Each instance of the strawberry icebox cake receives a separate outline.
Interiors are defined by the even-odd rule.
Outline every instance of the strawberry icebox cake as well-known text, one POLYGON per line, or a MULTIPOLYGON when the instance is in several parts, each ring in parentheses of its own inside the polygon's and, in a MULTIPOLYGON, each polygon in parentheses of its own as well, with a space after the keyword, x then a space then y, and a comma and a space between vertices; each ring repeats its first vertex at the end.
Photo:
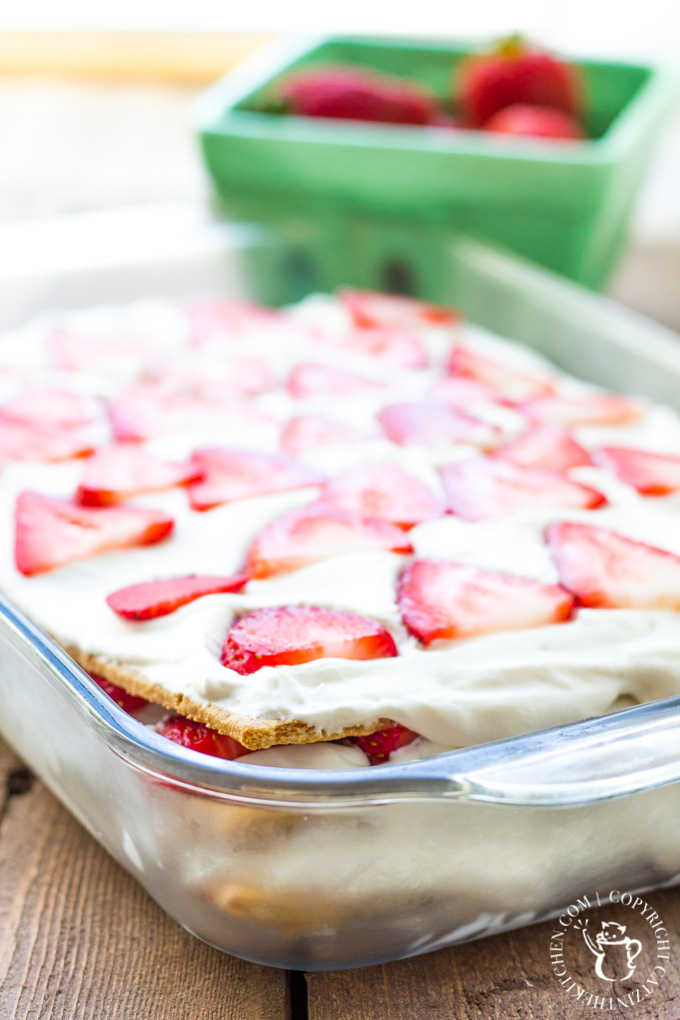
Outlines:
POLYGON ((0 339, 0 583, 4 594, 57 640, 122 708, 166 737, 198 752, 265 765, 345 770, 407 760, 565 723, 680 693, 680 419, 669 409, 594 388, 562 373, 531 351, 463 321, 454 311, 405 298, 346 289, 333 296, 316 295, 281 311, 226 300, 154 301, 45 316, 0 339))

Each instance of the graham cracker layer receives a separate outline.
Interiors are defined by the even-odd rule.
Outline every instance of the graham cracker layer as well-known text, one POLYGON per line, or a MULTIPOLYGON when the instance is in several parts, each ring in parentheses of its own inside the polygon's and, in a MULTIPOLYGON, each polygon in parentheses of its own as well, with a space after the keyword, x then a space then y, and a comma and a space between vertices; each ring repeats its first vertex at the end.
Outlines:
POLYGON ((236 715, 214 704, 201 704, 182 693, 172 692, 157 684, 151 682, 140 672, 127 665, 101 659, 74 646, 64 646, 67 653, 87 672, 102 676, 131 694, 145 699, 201 723, 235 739, 249 749, 255 751, 278 745, 311 743, 341 739, 345 737, 367 735, 394 725, 392 720, 381 718, 335 731, 318 729, 301 720, 286 720, 267 718, 258 719, 236 715))

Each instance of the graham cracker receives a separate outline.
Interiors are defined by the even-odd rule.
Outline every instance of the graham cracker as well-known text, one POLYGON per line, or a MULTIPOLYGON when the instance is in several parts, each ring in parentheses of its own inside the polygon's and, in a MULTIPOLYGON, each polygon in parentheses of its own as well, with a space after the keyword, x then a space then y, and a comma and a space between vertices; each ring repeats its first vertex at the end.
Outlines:
POLYGON ((64 646, 67 652, 86 672, 98 674, 131 694, 160 705, 229 736, 253 751, 286 744, 308 744, 317 742, 338 740, 350 736, 364 736, 395 725, 392 720, 382 718, 332 731, 316 728, 301 720, 261 719, 236 715, 214 704, 201 704, 182 693, 172 692, 157 684, 151 682, 140 672, 127 665, 99 658, 74 646, 64 646))

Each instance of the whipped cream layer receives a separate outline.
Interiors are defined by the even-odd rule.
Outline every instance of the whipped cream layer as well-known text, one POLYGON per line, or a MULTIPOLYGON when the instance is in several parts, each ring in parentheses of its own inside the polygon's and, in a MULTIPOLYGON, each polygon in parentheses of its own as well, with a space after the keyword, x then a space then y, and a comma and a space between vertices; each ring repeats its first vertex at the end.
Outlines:
MULTIPOLYGON (((380 718, 390 718, 418 732, 424 739, 398 753, 406 758, 495 739, 605 713, 618 704, 651 700, 680 693, 680 614, 669 610, 579 610, 569 622, 529 630, 496 633, 423 647, 404 628, 395 600, 396 579, 407 558, 387 552, 347 553, 272 579, 250 581, 242 593, 203 597, 168 616, 138 624, 121 620, 104 602, 108 594, 130 584, 190 573, 230 574, 240 570, 251 541, 269 521, 319 498, 319 486, 225 504, 203 513, 193 512, 182 489, 139 497, 127 503, 166 510, 176 520, 173 536, 158 545, 97 555, 33 577, 22 576, 14 566, 12 516, 17 493, 26 489, 71 498, 83 474, 82 460, 56 464, 14 463, 0 477, 0 579, 4 593, 63 644, 130 667, 167 689, 250 719, 300 720, 327 732, 380 718), (244 677, 220 665, 219 653, 231 622, 246 610, 287 604, 327 606, 377 618, 392 632, 399 657, 366 661, 323 659, 295 666, 266 667, 244 677)), ((559 373, 532 353, 470 325, 420 330, 430 360, 427 369, 397 369, 380 359, 352 353, 306 333, 309 326, 330 338, 349 326, 339 301, 317 297, 301 304, 286 328, 274 328, 233 342, 233 350, 265 359, 275 378, 275 388, 247 402, 260 416, 256 426, 237 434, 201 425, 145 443, 152 453, 179 460, 199 446, 218 445, 278 450, 281 427, 292 416, 318 413, 366 433, 367 440, 315 447, 297 456, 329 476, 374 459, 392 459, 441 493, 438 467, 481 452, 469 444, 398 447, 381 437, 375 414, 384 404, 422 399, 440 372, 454 335, 471 347, 550 376, 559 373), (379 386, 353 394, 296 400, 284 388, 287 373, 299 361, 322 363, 369 377, 379 386)), ((450 515, 416 526, 408 534, 417 556, 453 560, 552 582, 559 580, 543 538, 546 526, 556 520, 581 520, 680 554, 680 496, 647 499, 603 469, 581 466, 568 475, 605 493, 610 505, 590 512, 540 506, 491 521, 470 523, 450 515)), ((190 366, 192 360, 184 316, 168 302, 153 302, 61 317, 56 323, 74 331, 129 336, 132 349, 110 371, 53 372, 44 345, 56 322, 48 318, 0 340, 0 364, 5 366, 3 399, 29 382, 44 382, 107 398, 141 374, 137 349, 190 366)), ((680 420, 669 408, 651 407, 631 426, 571 430, 586 449, 611 444, 668 452, 680 452, 680 420)), ((367 763, 358 748, 302 747, 256 752, 248 760, 303 767, 353 767, 367 763)), ((500 430, 495 441, 512 437, 527 426, 515 410, 482 401, 469 412, 500 430)), ((592 388, 560 374, 560 389, 580 395, 592 388)), ((110 439, 104 415, 92 428, 99 443, 110 439)))

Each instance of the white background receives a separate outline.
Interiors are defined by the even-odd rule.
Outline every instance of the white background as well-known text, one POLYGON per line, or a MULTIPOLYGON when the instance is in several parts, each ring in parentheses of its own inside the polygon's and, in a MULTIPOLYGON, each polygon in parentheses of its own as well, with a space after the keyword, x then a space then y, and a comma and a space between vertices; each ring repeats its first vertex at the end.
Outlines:
POLYGON ((384 0, 319 0, 247 0, 191 0, 187 3, 168 0, 116 0, 115 4, 90 0, 25 0, 4 4, 0 10, 0 30, 221 31, 278 31, 299 32, 320 31, 485 37, 518 29, 533 34, 543 42, 573 52, 648 56, 656 55, 680 62, 680 3, 676 0, 528 0, 384 0))

